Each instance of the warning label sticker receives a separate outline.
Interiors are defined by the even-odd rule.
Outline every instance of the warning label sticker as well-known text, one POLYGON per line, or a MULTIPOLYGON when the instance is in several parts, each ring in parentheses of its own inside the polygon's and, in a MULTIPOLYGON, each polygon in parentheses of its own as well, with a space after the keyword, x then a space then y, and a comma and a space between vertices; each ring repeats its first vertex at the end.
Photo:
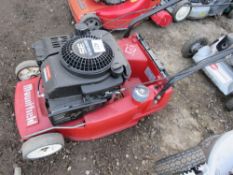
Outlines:
POLYGON ((95 53, 102 53, 106 51, 104 45, 104 44, 102 40, 92 40, 92 46, 95 53))

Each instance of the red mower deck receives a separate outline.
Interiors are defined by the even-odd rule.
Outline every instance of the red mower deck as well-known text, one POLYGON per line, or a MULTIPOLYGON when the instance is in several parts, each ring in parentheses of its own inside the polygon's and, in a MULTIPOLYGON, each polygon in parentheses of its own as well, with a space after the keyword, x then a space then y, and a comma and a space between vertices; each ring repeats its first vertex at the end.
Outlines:
POLYGON ((87 25, 80 23, 75 26, 75 34, 69 35, 63 35, 52 37, 48 37, 38 41, 33 45, 36 55, 36 60, 30 60, 20 63, 16 68, 16 72, 17 78, 22 81, 17 82, 15 96, 15 110, 17 126, 23 143, 22 148, 22 154, 25 159, 36 159, 45 157, 53 154, 61 149, 64 145, 64 137, 73 140, 90 140, 102 137, 124 130, 137 124, 142 118, 147 116, 164 108, 170 100, 174 83, 191 75, 207 66, 220 61, 233 54, 233 47, 215 54, 194 65, 179 72, 172 76, 169 76, 165 69, 148 45, 138 33, 130 36, 130 32, 137 23, 166 8, 173 5, 178 1, 172 0, 163 6, 159 6, 135 19, 128 27, 123 39, 116 41, 111 33, 103 30, 90 30, 87 25))
MULTIPOLYGON (((138 39, 137 34, 127 39, 123 39, 118 42, 121 49, 128 61, 132 69, 132 74, 129 80, 124 84, 122 88, 126 88, 127 90, 123 92, 122 97, 118 100, 114 101, 110 101, 102 107, 85 115, 82 119, 66 123, 63 125, 57 126, 53 126, 49 119, 46 109, 44 98, 38 94, 38 84, 41 82, 39 77, 33 78, 29 80, 19 82, 16 87, 15 100, 15 108, 17 125, 22 140, 26 140, 34 136, 49 132, 58 132, 63 134, 64 136, 73 140, 86 140, 95 139, 115 133, 136 125, 140 119, 160 110, 166 106, 172 93, 172 88, 169 88, 159 101, 155 101, 154 98, 161 89, 155 89, 155 86, 162 88, 161 85, 166 83, 167 79, 146 51, 138 39), (139 84, 150 81, 145 72, 147 70, 151 70, 153 74, 150 76, 155 76, 159 81, 154 82, 147 85, 150 91, 149 99, 142 103, 136 102, 131 96, 133 88, 139 84)), ((44 93, 42 87, 41 90, 40 94, 44 93)))

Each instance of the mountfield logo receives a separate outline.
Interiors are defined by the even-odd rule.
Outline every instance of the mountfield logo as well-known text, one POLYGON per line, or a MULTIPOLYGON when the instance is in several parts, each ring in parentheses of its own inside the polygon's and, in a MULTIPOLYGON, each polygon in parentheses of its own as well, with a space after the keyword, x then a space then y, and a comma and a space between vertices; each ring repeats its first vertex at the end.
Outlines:
POLYGON ((32 92, 33 88, 32 84, 28 84, 23 87, 24 95, 25 110, 26 116, 26 122, 27 126, 31 126, 36 124, 38 123, 38 119, 36 114, 35 111, 35 105, 32 100, 32 92))

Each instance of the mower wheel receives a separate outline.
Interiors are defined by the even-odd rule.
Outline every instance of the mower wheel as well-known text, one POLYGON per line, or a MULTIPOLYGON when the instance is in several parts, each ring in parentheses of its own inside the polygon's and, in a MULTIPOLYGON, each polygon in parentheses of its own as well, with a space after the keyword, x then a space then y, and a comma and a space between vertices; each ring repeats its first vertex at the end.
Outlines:
POLYGON ((180 22, 186 19, 189 15, 192 9, 192 5, 189 0, 184 0, 180 2, 175 5, 172 11, 172 17, 173 15, 174 22, 180 22))
POLYGON ((233 19, 233 10, 231 10, 227 15, 227 16, 229 19, 233 19))
POLYGON ((181 52, 183 57, 186 58, 190 58, 196 54, 200 48, 204 47, 204 46, 208 45, 208 39, 203 37, 204 38, 195 38, 186 42, 185 43, 182 48, 181 52))
POLYGON ((228 109, 226 110, 232 111, 233 109, 233 97, 232 97, 225 102, 225 107, 228 109))
POLYGON ((192 148, 183 152, 173 155, 161 160, 157 161, 155 167, 156 173, 159 175, 170 175, 177 174, 189 171, 193 168, 197 167, 200 165, 205 163, 206 159, 206 158, 202 150, 199 146, 192 148))
POLYGON ((47 133, 49 134, 45 134, 34 137, 30 139, 23 143, 22 148, 22 154, 24 159, 28 159, 32 160, 46 157, 51 155, 57 152, 63 148, 64 146, 64 139, 62 135, 58 133, 47 133))
POLYGON ((101 28, 102 26, 102 24, 99 18, 99 17, 94 14, 87 14, 82 17, 80 22, 86 24, 90 30, 97 30, 101 28))
POLYGON ((26 60, 28 61, 24 61, 19 64, 15 69, 15 73, 18 79, 18 80, 22 81, 23 80, 27 80, 34 76, 38 76, 40 73, 39 67, 36 61, 34 60, 26 60))

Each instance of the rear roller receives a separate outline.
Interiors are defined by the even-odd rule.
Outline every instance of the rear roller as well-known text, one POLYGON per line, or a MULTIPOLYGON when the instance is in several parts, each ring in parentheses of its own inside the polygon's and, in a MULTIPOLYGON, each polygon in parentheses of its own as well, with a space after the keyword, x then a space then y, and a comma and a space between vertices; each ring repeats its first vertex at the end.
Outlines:
POLYGON ((155 167, 156 173, 159 175, 172 175, 190 171, 193 168, 197 167, 200 165, 205 163, 206 159, 205 155, 201 148, 198 146, 193 148, 192 148, 183 152, 173 155, 163 159, 156 162, 155 167))

